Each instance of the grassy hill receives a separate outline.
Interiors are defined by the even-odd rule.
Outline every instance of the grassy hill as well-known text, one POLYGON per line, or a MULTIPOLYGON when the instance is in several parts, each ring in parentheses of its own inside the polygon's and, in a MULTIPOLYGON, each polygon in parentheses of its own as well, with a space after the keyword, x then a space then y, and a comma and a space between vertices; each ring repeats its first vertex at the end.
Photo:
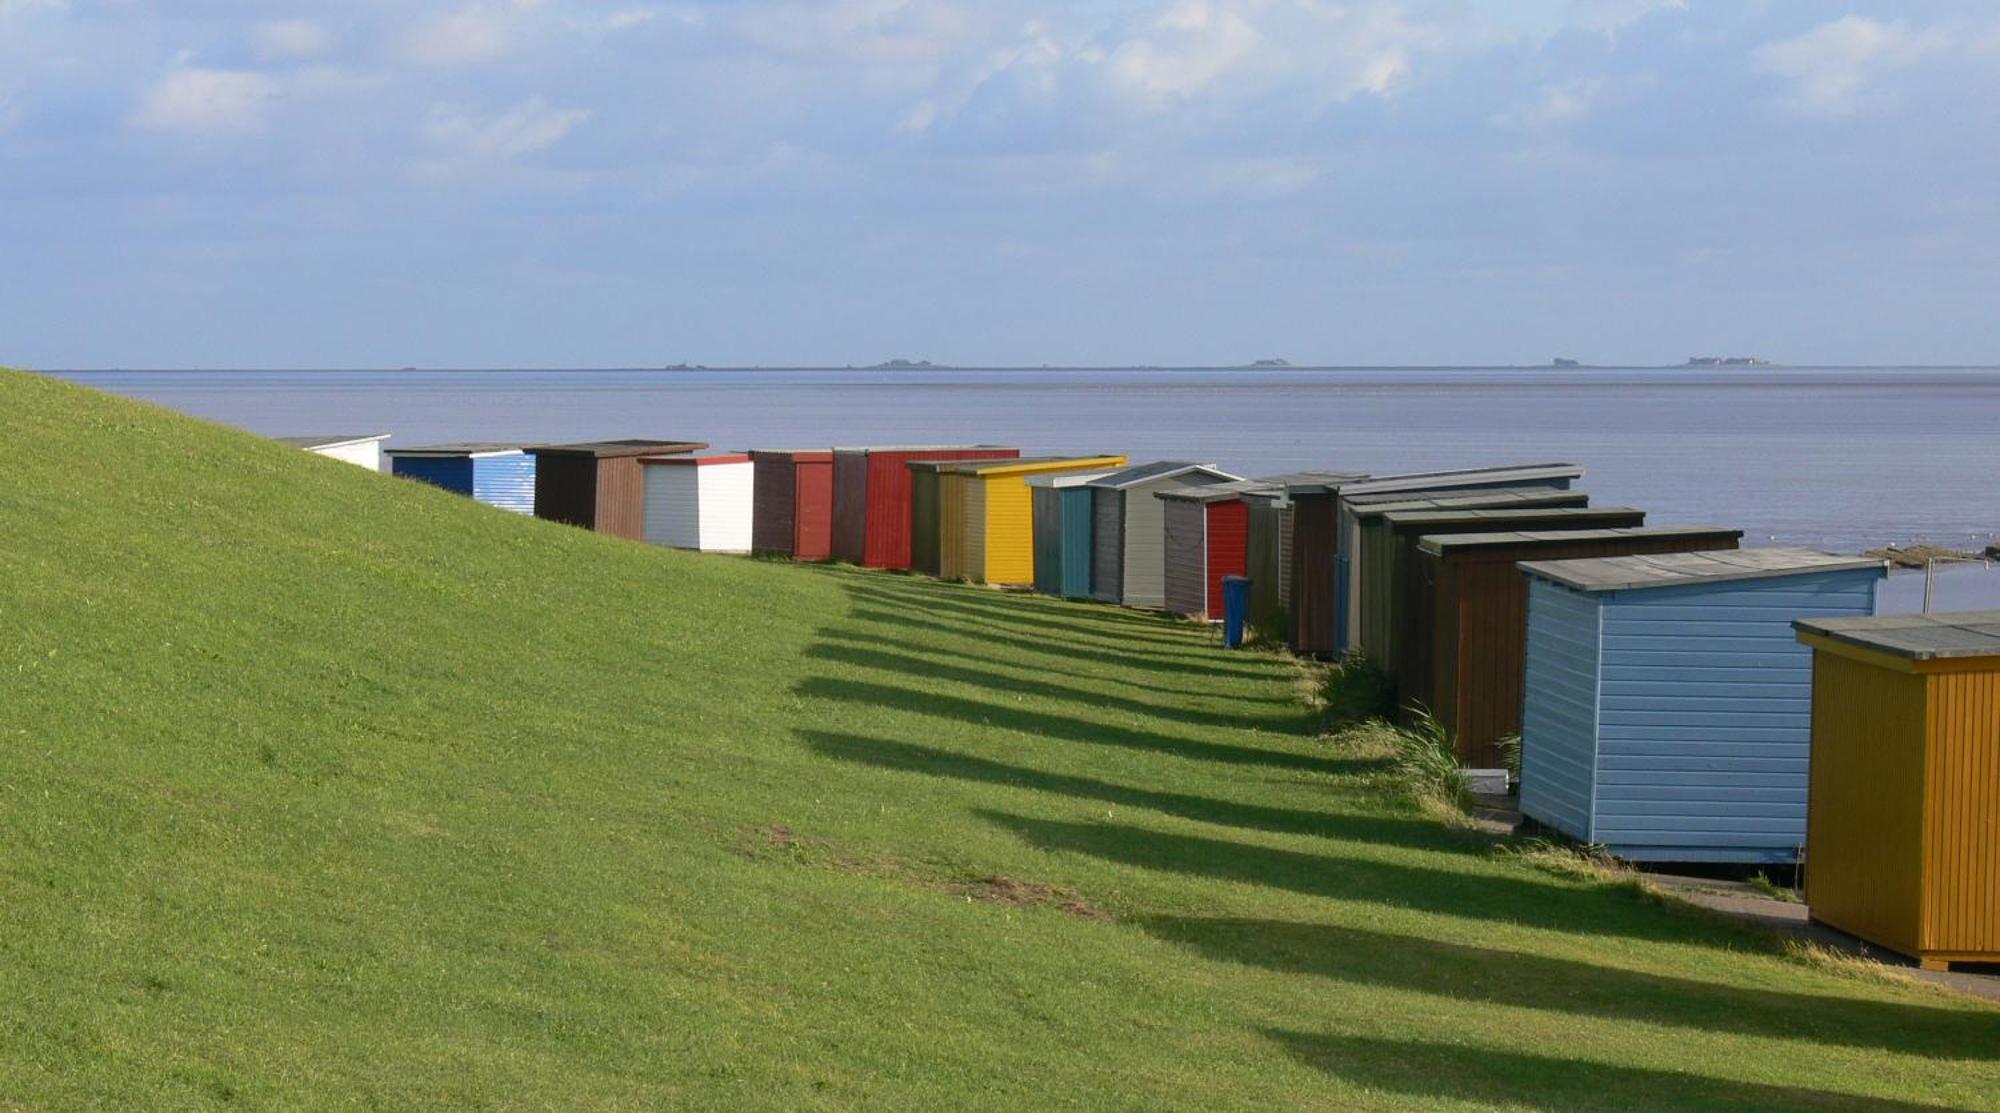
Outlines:
POLYGON ((1784 953, 1772 940, 1588 876, 1551 873, 1398 801, 1376 751, 1312 738, 1288 661, 1213 651, 1208 632, 1141 615, 891 576, 666 552, 496 512, 443 493, 48 380, 0 371, 0 1107, 874 1108, 2000 1108, 2000 1010, 1784 953))

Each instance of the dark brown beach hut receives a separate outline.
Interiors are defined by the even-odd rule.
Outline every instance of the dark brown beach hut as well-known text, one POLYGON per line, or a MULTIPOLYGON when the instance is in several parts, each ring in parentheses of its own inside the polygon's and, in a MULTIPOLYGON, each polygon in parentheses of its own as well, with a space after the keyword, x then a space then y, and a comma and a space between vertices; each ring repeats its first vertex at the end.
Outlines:
MULTIPOLYGON (((1639 527, 1645 525, 1645 511, 1628 507, 1592 508, 1576 505, 1481 507, 1453 509, 1385 509, 1370 506, 1363 515, 1354 568, 1361 581, 1359 651, 1393 675, 1395 638, 1399 624, 1397 585, 1399 572, 1422 537, 1516 530, 1577 530, 1639 527)), ((1550 497, 1584 499, 1582 492, 1562 492, 1550 497)), ((1385 506, 1406 507, 1407 503, 1394 503, 1385 506)))
POLYGON ((752 551, 757 554, 788 557, 800 561, 823 561, 831 556, 833 505, 833 454, 831 449, 760 449, 749 452, 754 466, 753 497, 752 551))
POLYGON ((1471 767, 1496 767, 1503 763, 1498 741, 1520 731, 1525 661, 1527 578, 1516 566, 1520 562, 1737 549, 1743 531, 1716 527, 1671 527, 1581 530, 1510 531, 1422 537, 1413 563, 1399 570, 1401 603, 1394 645, 1399 700, 1407 715, 1415 708, 1427 709, 1456 741, 1460 762, 1471 767))
POLYGON ((644 540, 644 471, 639 457, 688 454, 707 448, 706 442, 635 439, 529 446, 525 450, 535 456, 534 513, 538 517, 633 540, 644 540))

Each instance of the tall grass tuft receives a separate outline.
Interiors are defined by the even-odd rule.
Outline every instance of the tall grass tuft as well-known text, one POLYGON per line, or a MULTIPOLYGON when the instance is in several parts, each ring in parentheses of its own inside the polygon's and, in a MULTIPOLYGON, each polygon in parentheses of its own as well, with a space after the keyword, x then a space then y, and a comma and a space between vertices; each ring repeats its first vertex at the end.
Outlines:
POLYGON ((1425 708, 1417 707, 1412 709, 1412 722, 1407 726, 1398 728, 1396 768, 1411 794, 1421 800, 1463 809, 1471 803, 1468 780, 1459 765, 1455 742, 1450 732, 1425 708))

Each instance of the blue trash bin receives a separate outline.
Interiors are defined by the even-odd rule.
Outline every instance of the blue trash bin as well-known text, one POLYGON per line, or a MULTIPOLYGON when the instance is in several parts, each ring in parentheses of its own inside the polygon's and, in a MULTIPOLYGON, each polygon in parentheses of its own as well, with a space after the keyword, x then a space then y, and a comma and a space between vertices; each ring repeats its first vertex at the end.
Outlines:
POLYGON ((1222 578, 1224 611, 1223 634, 1224 647, 1228 649, 1239 649, 1242 645, 1249 606, 1251 579, 1245 576, 1229 575, 1222 578))

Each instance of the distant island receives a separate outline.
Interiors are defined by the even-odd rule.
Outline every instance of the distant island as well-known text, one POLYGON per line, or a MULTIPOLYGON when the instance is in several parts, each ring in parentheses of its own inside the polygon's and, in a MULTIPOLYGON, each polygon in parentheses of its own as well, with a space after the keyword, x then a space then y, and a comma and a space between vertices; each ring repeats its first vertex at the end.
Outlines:
POLYGON ((1264 358, 1256 360, 1244 366, 1254 369, 1290 368, 1294 366, 1291 361, 1281 358, 1264 358))
POLYGON ((928 360, 912 360, 897 358, 874 364, 866 369, 871 370, 902 370, 925 369, 938 369, 943 366, 928 360))
POLYGON ((682 362, 672 365, 665 366, 660 370, 671 371, 681 371, 704 370, 708 369, 705 365, 682 362))
POLYGON ((1715 356, 1690 356, 1684 366, 1695 368, 1723 368, 1768 367, 1776 366, 1770 361, 1759 357, 1747 356, 1720 357, 1715 356))
POLYGON ((1573 358, 1557 356, 1552 359, 1550 366, 1556 368, 1577 368, 1582 366, 1581 362, 1573 358))

